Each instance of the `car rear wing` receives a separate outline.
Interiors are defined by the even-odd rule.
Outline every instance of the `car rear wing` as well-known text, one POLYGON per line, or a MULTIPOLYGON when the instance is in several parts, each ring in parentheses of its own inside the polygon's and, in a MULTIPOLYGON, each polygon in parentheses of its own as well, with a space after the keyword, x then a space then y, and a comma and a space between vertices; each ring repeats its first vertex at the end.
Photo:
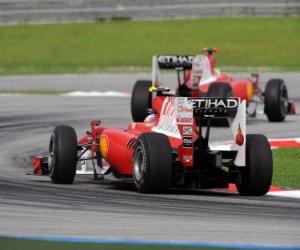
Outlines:
POLYGON ((207 56, 201 55, 155 55, 152 59, 152 82, 153 86, 160 86, 162 82, 162 70, 176 70, 178 74, 180 70, 181 71, 185 71, 187 70, 191 71, 191 78, 193 83, 196 89, 198 88, 198 84, 204 84, 215 81, 216 77, 214 76, 210 61, 207 56))
MULTIPOLYGON (((179 128, 181 127, 186 126, 188 119, 181 123, 181 119, 185 116, 185 112, 192 112, 193 119, 193 123, 190 123, 189 126, 194 126, 195 119, 199 119, 197 123, 201 126, 201 122, 205 123, 205 120, 218 119, 222 119, 227 118, 228 122, 232 135, 232 139, 229 145, 229 151, 236 151, 237 153, 234 163, 237 166, 245 166, 246 164, 245 160, 246 130, 246 101, 239 98, 234 97, 224 98, 210 98, 206 97, 196 98, 187 98, 183 97, 183 101, 180 101, 181 98, 178 99, 177 104, 177 126, 178 126, 182 136, 184 136, 184 131, 179 128)), ((209 127, 207 127, 206 132, 209 131, 209 127)), ((187 116, 191 117, 191 113, 187 116)))
POLYGON ((157 55, 153 57, 154 61, 158 64, 159 69, 174 69, 178 68, 185 69, 192 69, 192 64, 195 57, 195 55, 157 55))
POLYGON ((153 85, 159 85, 161 82, 161 78, 162 78, 161 74, 161 70, 173 70, 177 69, 186 70, 191 70, 193 66, 193 61, 196 56, 194 55, 154 55, 152 58, 152 81, 153 85))
MULTIPOLYGON (((207 120, 220 118, 223 119, 227 119, 231 132, 233 138, 225 151, 236 151, 236 157, 233 163, 237 166, 245 166, 246 125, 246 100, 241 101, 239 98, 232 97, 228 98, 208 98, 180 97, 166 96, 161 109, 158 125, 151 129, 152 131, 165 134, 170 137, 183 140, 184 151, 189 151, 190 142, 195 141, 194 132, 195 127, 199 127, 199 134, 201 130, 200 126, 207 120)), ((186 159, 191 155, 186 154, 186 159)), ((209 144, 208 137, 206 142, 209 144)), ((206 131, 209 130, 207 126, 206 131)))

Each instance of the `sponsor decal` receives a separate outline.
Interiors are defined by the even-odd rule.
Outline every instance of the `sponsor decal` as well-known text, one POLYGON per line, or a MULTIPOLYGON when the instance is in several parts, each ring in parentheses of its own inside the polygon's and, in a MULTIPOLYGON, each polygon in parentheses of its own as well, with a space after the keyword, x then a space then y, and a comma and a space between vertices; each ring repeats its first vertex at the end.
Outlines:
POLYGON ((237 108, 238 106, 238 99, 236 98, 203 98, 199 99, 193 99, 193 109, 224 109, 237 108))
POLYGON ((183 155, 182 161, 183 160, 185 162, 192 162, 193 158, 193 156, 191 155, 183 155))
POLYGON ((170 69, 179 68, 190 69, 192 68, 192 64, 194 57, 195 56, 187 55, 158 55, 157 58, 159 68, 164 69, 170 69))
POLYGON ((192 117, 190 118, 182 117, 184 118, 177 118, 177 123, 181 125, 187 124, 188 125, 192 124, 193 122, 193 118, 192 117))
POLYGON ((192 103, 188 101, 190 100, 188 98, 180 97, 179 97, 175 100, 177 100, 177 124, 182 125, 192 125, 193 123, 193 110, 192 103))
POLYGON ((187 107, 181 106, 181 107, 179 106, 177 110, 178 110, 178 114, 177 116, 179 117, 190 116, 188 117, 192 116, 192 110, 194 109, 187 107))
POLYGON ((187 135, 191 136, 192 134, 192 127, 190 126, 183 126, 183 135, 187 135))
POLYGON ((192 137, 183 137, 183 147, 187 148, 191 148, 193 144, 192 137))
POLYGON ((238 98, 198 98, 196 99, 189 99, 193 106, 193 111, 195 115, 200 115, 198 114, 217 116, 231 117, 235 117, 235 116, 237 112, 239 101, 238 103, 238 98))
POLYGON ((108 138, 106 135, 102 135, 100 138, 100 151, 103 158, 104 156, 104 159, 107 155, 109 147, 109 143, 108 138))
POLYGON ((237 145, 242 146, 244 143, 244 136, 242 132, 240 122, 238 126, 238 131, 236 136, 235 141, 237 145))

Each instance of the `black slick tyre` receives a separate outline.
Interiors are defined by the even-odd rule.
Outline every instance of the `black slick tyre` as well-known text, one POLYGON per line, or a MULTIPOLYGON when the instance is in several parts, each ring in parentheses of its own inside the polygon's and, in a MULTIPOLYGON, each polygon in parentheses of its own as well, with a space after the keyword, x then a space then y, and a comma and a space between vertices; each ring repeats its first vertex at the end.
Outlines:
POLYGON ((146 110, 152 106, 152 94, 149 90, 152 84, 152 82, 147 80, 138 80, 135 84, 133 88, 131 100, 131 110, 132 118, 134 122, 143 122, 146 117, 146 110))
POLYGON ((269 121, 274 122, 280 122, 284 121, 288 111, 288 94, 286 86, 283 80, 281 79, 270 79, 272 80, 268 81, 265 90, 264 94, 265 114, 266 114, 269 121))
POLYGON ((76 173, 77 157, 77 136, 75 131, 72 127, 61 125, 60 126, 56 126, 51 136, 49 146, 49 156, 48 161, 50 177, 53 183, 66 184, 72 184, 76 173))
POLYGON ((157 133, 144 133, 138 137, 135 147, 133 157, 133 176, 135 184, 139 192, 148 193, 160 193, 167 192, 171 184, 172 172, 172 150, 167 136, 163 134, 157 133))
POLYGON ((224 98, 231 97, 232 95, 232 90, 231 86, 227 83, 212 83, 209 87, 207 94, 207 97, 213 97, 224 98))
POLYGON ((256 134, 249 134, 246 138, 246 166, 240 168, 241 174, 241 182, 238 184, 236 184, 238 191, 240 195, 257 196, 261 196, 267 193, 271 185, 272 179, 273 168, 272 153, 270 146, 267 139, 264 135, 256 134))

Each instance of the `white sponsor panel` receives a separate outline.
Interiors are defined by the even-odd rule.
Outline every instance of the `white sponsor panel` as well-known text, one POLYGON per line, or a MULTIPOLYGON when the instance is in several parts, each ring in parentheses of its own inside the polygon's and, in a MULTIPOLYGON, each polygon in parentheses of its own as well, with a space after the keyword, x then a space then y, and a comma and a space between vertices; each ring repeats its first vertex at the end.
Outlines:
POLYGON ((238 151, 234 164, 235 163, 236 166, 244 167, 246 164, 246 101, 242 101, 238 106, 237 114, 236 114, 235 118, 228 118, 233 137, 233 140, 221 142, 211 143, 209 145, 211 150, 237 151, 238 151), (236 137, 239 131, 239 129, 243 136, 244 140, 242 145, 238 145, 236 142, 236 137))
POLYGON ((236 150, 238 151, 234 164, 241 167, 246 165, 246 102, 247 101, 243 100, 238 107, 238 110, 236 115, 234 119, 229 119, 229 121, 234 140, 232 145, 231 143, 231 150, 236 150), (240 130, 242 134, 244 137, 244 141, 242 145, 238 145, 235 139, 239 130, 240 130))
POLYGON ((177 124, 180 125, 192 125, 193 123, 193 108, 192 103, 188 101, 188 98, 184 97, 179 97, 177 98, 176 99, 177 103, 176 104, 178 112, 177 113, 177 124))
POLYGON ((153 127, 152 130, 154 132, 162 133, 168 136, 176 138, 181 139, 180 131, 179 131, 176 120, 177 116, 177 110, 175 104, 175 102, 176 98, 172 97, 166 97, 164 100, 161 110, 159 121, 157 125, 158 126, 153 127))

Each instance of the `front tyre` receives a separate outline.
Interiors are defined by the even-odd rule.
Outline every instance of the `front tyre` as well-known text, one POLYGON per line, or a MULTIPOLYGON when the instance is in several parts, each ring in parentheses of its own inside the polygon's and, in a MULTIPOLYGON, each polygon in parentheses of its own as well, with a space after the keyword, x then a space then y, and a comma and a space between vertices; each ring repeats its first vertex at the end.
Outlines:
POLYGON ((270 146, 267 139, 264 135, 256 134, 251 134, 246 136, 246 166, 241 169, 241 182, 238 184, 236 184, 238 191, 241 195, 257 196, 261 196, 267 193, 271 185, 272 179, 273 168, 272 153, 270 146))
POLYGON ((274 122, 279 122, 284 121, 288 111, 288 94, 286 86, 283 80, 281 79, 271 79, 267 84, 265 90, 264 105, 265 103, 265 113, 267 116, 269 121, 274 122))
POLYGON ((76 171, 77 159, 77 136, 75 131, 72 127, 68 126, 60 125, 61 126, 56 126, 51 136, 49 146, 49 158, 48 156, 49 162, 48 161, 50 177, 53 183, 66 184, 72 184, 75 176, 76 171))
POLYGON ((133 176, 135 184, 139 192, 148 193, 159 193, 166 192, 171 185, 172 171, 172 150, 167 136, 163 134, 155 133, 144 133, 138 137, 135 147, 133 158, 133 176))

